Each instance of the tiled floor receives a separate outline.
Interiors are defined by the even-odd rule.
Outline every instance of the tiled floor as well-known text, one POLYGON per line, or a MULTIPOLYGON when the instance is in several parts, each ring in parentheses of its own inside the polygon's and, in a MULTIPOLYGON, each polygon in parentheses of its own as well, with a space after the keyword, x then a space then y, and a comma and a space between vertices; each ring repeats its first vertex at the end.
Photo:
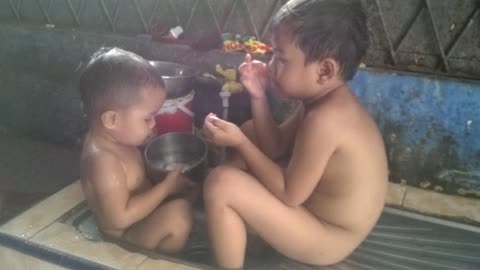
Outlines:
POLYGON ((138 253, 132 253, 114 244, 106 242, 93 242, 86 239, 82 236, 80 232, 73 227, 65 224, 64 223, 54 222, 31 239, 31 241, 66 253, 73 254, 79 257, 105 265, 109 266, 115 269, 134 270, 146 259, 146 256, 138 253))
POLYGON ((29 256, 8 248, 0 246, 0 253, 1 269, 10 270, 55 270, 67 270, 67 269, 45 261, 29 256))

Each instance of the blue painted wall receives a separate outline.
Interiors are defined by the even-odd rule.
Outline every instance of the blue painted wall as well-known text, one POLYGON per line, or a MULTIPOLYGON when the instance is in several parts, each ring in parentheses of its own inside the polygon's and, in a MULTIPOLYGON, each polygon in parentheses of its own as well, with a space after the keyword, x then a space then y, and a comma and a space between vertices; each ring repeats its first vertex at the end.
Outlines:
POLYGON ((351 87, 359 98, 368 108, 381 128, 387 145, 390 162, 391 177, 395 182, 403 179, 412 184, 420 184, 432 187, 436 185, 453 193, 478 193, 480 187, 480 82, 451 80, 446 79, 407 74, 401 74, 371 70, 360 70, 351 83, 351 87))

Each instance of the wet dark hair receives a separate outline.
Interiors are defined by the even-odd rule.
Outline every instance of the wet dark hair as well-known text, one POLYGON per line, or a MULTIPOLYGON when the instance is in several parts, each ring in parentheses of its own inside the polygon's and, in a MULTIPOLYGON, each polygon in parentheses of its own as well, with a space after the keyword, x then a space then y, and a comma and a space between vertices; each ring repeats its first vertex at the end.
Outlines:
POLYGON ((287 31, 292 37, 296 45, 302 50, 305 55, 307 64, 330 57, 334 59, 339 63, 342 73, 343 79, 347 81, 353 78, 362 58, 367 50, 369 41, 366 20, 367 19, 360 0, 291 0, 284 5, 277 13, 272 20, 272 30, 276 31, 281 28, 287 31))
POLYGON ((93 118, 97 117, 107 110, 115 108, 125 108, 135 103, 140 96, 142 88, 149 87, 157 87, 165 90, 165 86, 161 76, 157 75, 154 68, 148 61, 134 53, 123 50, 119 48, 102 48, 94 54, 89 62, 86 66, 80 78, 79 87, 83 108, 89 122, 91 122, 93 118))

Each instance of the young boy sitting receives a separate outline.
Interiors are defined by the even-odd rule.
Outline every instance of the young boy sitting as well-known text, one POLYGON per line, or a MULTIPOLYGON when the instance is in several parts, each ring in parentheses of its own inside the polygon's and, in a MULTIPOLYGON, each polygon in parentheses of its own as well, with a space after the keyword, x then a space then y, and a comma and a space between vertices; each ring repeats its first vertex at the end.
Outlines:
POLYGON ((241 80, 251 97, 253 120, 243 125, 241 129, 234 125, 211 115, 205 121, 204 128, 207 138, 218 145, 234 147, 238 155, 234 160, 213 170, 208 176, 204 186, 204 194, 209 232, 217 262, 221 267, 231 269, 243 267, 247 237, 246 227, 250 228, 277 251, 295 260, 313 265, 327 265, 336 263, 348 256, 370 232, 382 212, 388 179, 387 159, 381 134, 372 118, 351 92, 346 82, 352 78, 368 46, 366 18, 359 1, 335 0, 291 0, 273 18, 272 45, 275 53, 268 66, 247 56, 244 63, 240 66, 241 80), (288 119, 278 127, 272 119, 266 97, 266 90, 270 86, 284 96, 301 101, 303 105, 288 119), (285 155, 289 157, 288 164, 273 162, 283 160, 285 155))
POLYGON ((145 143, 155 124, 154 116, 166 99, 165 86, 162 79, 158 77, 149 62, 137 55, 117 48, 101 50, 94 55, 81 77, 79 87, 89 127, 84 143, 81 159, 81 183, 89 206, 95 214, 99 227, 107 237, 124 240, 140 247, 170 253, 178 251, 183 247, 189 235, 192 225, 191 202, 182 198, 166 200, 170 196, 183 192, 194 185, 180 174, 181 165, 168 174, 163 180, 154 185, 146 178, 142 156, 138 147, 145 143))

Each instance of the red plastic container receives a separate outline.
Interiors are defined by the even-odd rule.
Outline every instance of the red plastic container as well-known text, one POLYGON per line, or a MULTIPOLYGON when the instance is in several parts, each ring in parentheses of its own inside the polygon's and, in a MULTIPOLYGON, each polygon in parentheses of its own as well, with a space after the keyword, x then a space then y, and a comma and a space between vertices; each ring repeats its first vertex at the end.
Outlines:
POLYGON ((193 133, 193 119, 194 115, 192 111, 192 107, 194 95, 193 89, 189 94, 183 97, 178 98, 174 99, 167 99, 155 117, 156 124, 155 129, 157 136, 173 132, 193 133))

